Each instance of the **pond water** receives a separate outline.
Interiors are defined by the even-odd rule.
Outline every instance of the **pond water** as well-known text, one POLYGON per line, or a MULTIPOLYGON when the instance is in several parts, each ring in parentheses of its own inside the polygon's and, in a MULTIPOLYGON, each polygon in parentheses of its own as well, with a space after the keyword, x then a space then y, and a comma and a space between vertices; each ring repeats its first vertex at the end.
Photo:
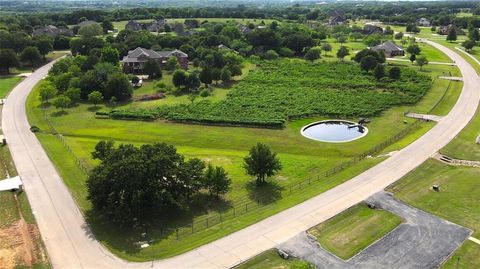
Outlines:
POLYGON ((360 138, 364 136, 368 133, 368 129, 353 122, 340 120, 327 120, 310 124, 302 128, 301 134, 308 138, 324 142, 331 142, 335 143, 344 142, 348 142, 360 138))

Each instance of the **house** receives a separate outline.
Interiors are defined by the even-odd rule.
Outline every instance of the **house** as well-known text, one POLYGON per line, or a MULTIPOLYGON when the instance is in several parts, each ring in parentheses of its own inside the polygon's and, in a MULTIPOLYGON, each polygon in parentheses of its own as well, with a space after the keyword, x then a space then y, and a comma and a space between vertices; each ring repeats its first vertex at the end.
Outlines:
POLYGON ((452 24, 445 26, 441 26, 438 31, 438 34, 443 35, 448 35, 449 32, 452 27, 455 29, 457 35, 465 35, 465 32, 460 28, 452 24))
POLYGON ((381 27, 371 24, 366 24, 363 28, 363 29, 362 33, 366 35, 377 34, 383 34, 383 29, 381 27))
POLYGON ((160 20, 155 20, 151 22, 147 23, 144 24, 145 29, 151 32, 158 32, 163 30, 166 24, 166 20, 164 19, 160 20))
POLYGON ((253 31, 252 29, 245 25, 239 25, 238 28, 243 34, 247 34, 253 31))
POLYGON ((126 31, 127 30, 134 31, 139 31, 143 30, 143 28, 142 24, 134 20, 129 20, 125 26, 126 31))
POLYGON ((332 26, 341 25, 345 24, 346 23, 346 19, 344 13, 336 11, 335 11, 331 13, 330 12, 328 23, 328 25, 332 26))
POLYGON ((142 74, 145 63, 150 60, 154 60, 162 67, 166 64, 167 60, 171 57, 176 57, 180 67, 186 70, 188 69, 188 55, 180 50, 166 51, 156 51, 148 49, 137 47, 136 49, 129 51, 127 56, 124 56, 121 62, 124 73, 142 74))
POLYGON ((431 25, 430 21, 426 18, 419 18, 421 19, 417 19, 416 22, 417 25, 420 26, 426 27, 430 27, 431 25))
POLYGON ((61 35, 69 36, 73 36, 74 35, 72 30, 62 27, 58 27, 51 25, 45 25, 45 26, 37 28, 33 31, 32 36, 35 37, 46 35, 51 37, 55 37, 61 35))
POLYGON ((403 56, 405 55, 405 51, 400 47, 397 45, 392 41, 387 41, 382 44, 376 46, 370 49, 377 52, 382 52, 386 55, 385 56, 389 58, 397 56, 403 56))

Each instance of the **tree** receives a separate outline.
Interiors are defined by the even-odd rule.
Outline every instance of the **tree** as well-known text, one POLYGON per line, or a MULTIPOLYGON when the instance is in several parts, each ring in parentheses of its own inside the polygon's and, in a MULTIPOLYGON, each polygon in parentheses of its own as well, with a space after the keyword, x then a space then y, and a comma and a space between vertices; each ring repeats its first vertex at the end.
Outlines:
POLYGON ((179 88, 186 85, 187 74, 182 70, 176 70, 173 75, 172 77, 172 81, 175 87, 179 88))
POLYGON ((217 68, 213 68, 211 72, 212 74, 212 80, 216 82, 219 82, 217 81, 221 80, 221 69, 217 68))
POLYGON ((251 148, 248 155, 244 159, 244 168, 247 174, 256 177, 256 181, 258 185, 265 183, 266 178, 274 175, 283 168, 278 158, 276 153, 272 152, 270 148, 266 145, 261 143, 257 143, 254 147, 251 148))
POLYGON ((201 82, 205 84, 206 87, 208 87, 208 85, 212 83, 213 79, 213 77, 211 69, 208 67, 206 67, 202 69, 199 75, 199 78, 201 82))
POLYGON ((101 54, 100 61, 109 63, 115 66, 117 66, 119 61, 119 53, 117 49, 112 47, 104 47, 101 52, 101 54))
POLYGON ((399 32, 395 34, 394 37, 395 39, 400 40, 402 39, 404 35, 403 32, 399 32))
POLYGON ((45 82, 41 84, 39 91, 39 95, 42 102, 46 103, 52 98, 57 95, 57 90, 51 83, 45 82))
POLYGON ((296 53, 298 53, 302 52, 305 47, 311 47, 315 44, 314 41, 310 35, 306 33, 300 32, 294 34, 286 36, 283 42, 283 45, 296 53))
POLYGON ((178 68, 178 61, 176 57, 172 56, 173 57, 170 57, 167 61, 165 65, 165 68, 170 71, 172 71, 178 68))
POLYGON ((321 56, 320 57, 321 52, 320 48, 315 47, 310 49, 309 49, 305 55, 305 59, 312 62, 320 58, 321 56))
POLYGON ((421 71, 423 66, 428 64, 429 63, 427 58, 425 56, 421 56, 417 58, 416 61, 417 64, 420 68, 421 71))
POLYGON ((149 78, 152 79, 157 79, 162 77, 162 74, 160 66, 157 61, 153 60, 149 60, 145 63, 144 67, 143 72, 148 75, 149 78))
POLYGON ((39 52, 42 56, 44 60, 46 59, 46 55, 50 52, 53 51, 53 42, 52 38, 44 36, 44 37, 37 38, 34 43, 36 47, 37 47, 39 52))
POLYGON ((231 73, 229 69, 227 68, 223 68, 221 71, 221 79, 223 82, 224 83, 229 82, 231 79, 231 73))
POLYGON ((92 23, 94 24, 89 24, 84 26, 79 29, 78 34, 85 37, 93 37, 102 35, 104 31, 102 27, 97 23, 92 23))
POLYGON ((398 67, 392 67, 389 71, 389 77, 392 79, 399 79, 401 74, 401 69, 398 67))
POLYGON ((382 36, 378 34, 371 34, 364 38, 363 42, 368 46, 371 47, 373 47, 380 44, 382 41, 382 36))
POLYGON ((378 63, 385 63, 385 56, 383 52, 377 52, 373 50, 369 49, 364 49, 355 54, 355 55, 353 58, 355 62, 360 63, 363 58, 367 56, 371 56, 375 57, 378 63))
POLYGON ((20 55, 21 62, 22 61, 27 62, 31 62, 30 63, 32 67, 34 66, 41 61, 41 55, 37 47, 31 46, 29 46, 25 48, 20 55))
POLYGON ((367 56, 361 59, 360 66, 361 70, 368 72, 373 69, 377 66, 377 61, 375 57, 373 56, 367 56))
POLYGON ((478 28, 473 27, 471 28, 470 29, 469 34, 469 38, 474 41, 480 41, 480 34, 478 28))
POLYGON ((196 93, 190 93, 188 96, 188 98, 192 105, 194 103, 198 96, 196 93))
POLYGON ((385 76, 385 70, 384 65, 380 64, 377 64, 374 70, 374 75, 377 80, 379 80, 385 76))
POLYGON ((415 63, 416 58, 416 54, 411 54, 410 57, 411 58, 409 58, 413 65, 414 61, 415 63))
POLYGON ((328 43, 323 43, 321 47, 321 48, 325 53, 326 56, 328 51, 329 53, 332 49, 332 46, 328 43))
POLYGON ((81 90, 78 88, 73 88, 71 87, 65 92, 65 96, 69 98, 71 102, 71 104, 75 104, 79 101, 80 101, 81 94, 81 90))
POLYGON ((106 34, 107 34, 109 30, 114 30, 114 26, 112 22, 108 20, 104 20, 102 23, 103 33, 106 34))
POLYGON ((103 96, 101 92, 97 91, 93 91, 89 94, 88 95, 88 102, 92 103, 95 106, 93 107, 97 107, 97 104, 101 103, 103 100, 103 96))
POLYGON ((196 73, 192 73, 188 75, 185 81, 185 86, 191 91, 195 91, 199 88, 201 83, 199 78, 198 77, 196 73))
POLYGON ((67 96, 61 95, 54 99, 53 104, 57 109, 60 108, 62 112, 63 110, 71 104, 71 100, 67 96))
POLYGON ((231 180, 228 175, 224 168, 219 166, 213 167, 210 163, 206 169, 203 183, 203 187, 208 190, 211 195, 219 196, 219 195, 227 193, 230 190, 231 180))
POLYGON ((358 32, 354 32, 350 33, 350 38, 355 42, 356 42, 363 37, 362 33, 358 32))
POLYGON ((100 164, 90 171, 87 181, 88 198, 92 203, 94 210, 120 225, 130 227, 134 224, 142 223, 148 220, 161 218, 168 209, 185 207, 190 201, 189 197, 201 188, 204 178, 205 163, 196 158, 185 161, 184 157, 176 151, 175 147, 164 143, 148 144, 137 147, 130 145, 121 145, 117 148, 106 141, 101 146, 97 145, 96 149, 91 155, 100 160, 100 164))
POLYGON ((4 73, 9 74, 10 68, 18 66, 19 64, 18 58, 14 50, 10 49, 3 49, 1 50, 0 51, 0 73, 4 73))
POLYGON ((344 46, 340 46, 340 48, 338 50, 336 55, 338 59, 340 59, 342 62, 346 56, 349 55, 349 49, 344 46))
POLYGON ((269 60, 274 60, 278 59, 279 55, 278 54, 275 50, 268 50, 264 55, 264 59, 269 60))
POLYGON ((454 26, 451 26, 448 31, 448 33, 446 39, 448 41, 456 41, 457 39, 457 35, 456 30, 454 26))
POLYGON ((121 73, 114 73, 108 77, 103 96, 108 101, 112 96, 116 97, 118 101, 125 101, 131 98, 132 94, 132 87, 130 82, 125 74, 121 73))
POLYGON ((468 52, 472 50, 472 49, 476 44, 476 42, 470 39, 465 41, 462 44, 462 45, 465 49, 468 52))
POLYGON ((408 46, 406 50, 408 53, 418 55, 422 52, 421 51, 420 47, 416 44, 412 44, 408 46))

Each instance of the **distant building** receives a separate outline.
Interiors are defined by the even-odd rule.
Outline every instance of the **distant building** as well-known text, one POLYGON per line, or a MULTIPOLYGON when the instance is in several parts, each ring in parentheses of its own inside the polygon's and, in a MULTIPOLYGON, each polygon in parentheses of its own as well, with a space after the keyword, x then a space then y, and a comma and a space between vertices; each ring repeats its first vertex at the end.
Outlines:
POLYGON ((188 55, 180 50, 166 51, 156 51, 138 47, 136 49, 129 51, 127 56, 124 56, 121 61, 123 70, 125 73, 138 74, 143 74, 144 65, 147 61, 152 60, 156 61, 162 68, 166 64, 167 60, 171 57, 176 57, 180 67, 186 70, 188 69, 188 55))
POLYGON ((438 31, 438 34, 444 35, 448 35, 449 32, 452 27, 455 29, 457 35, 465 35, 465 32, 460 28, 452 24, 445 26, 441 26, 438 31))
POLYGON ((166 20, 162 19, 160 20, 156 20, 149 22, 140 22, 133 20, 128 21, 125 27, 126 30, 137 31, 146 30, 152 32, 156 32, 163 31, 164 28, 166 24, 166 20))
POLYGON ((331 26, 342 25, 346 23, 346 19, 344 13, 336 11, 335 11, 329 14, 328 26, 329 25, 331 26))
POLYGON ((37 28, 33 31, 32 36, 35 37, 46 35, 46 36, 55 37, 61 35, 70 36, 74 36, 73 31, 64 27, 58 27, 51 25, 45 25, 45 26, 37 28))
POLYGON ((363 28, 362 33, 366 35, 377 34, 383 34, 383 29, 381 27, 371 24, 366 24, 363 28))
POLYGON ((405 51, 400 47, 397 45, 392 41, 387 41, 382 44, 371 48, 374 51, 378 52, 382 52, 386 55, 385 56, 389 58, 397 56, 403 56, 405 55, 405 51))
POLYGON ((126 31, 127 30, 134 31, 139 31, 143 30, 143 28, 142 24, 134 20, 129 20, 125 26, 126 31))
POLYGON ((240 31, 241 32, 244 34, 245 34, 249 33, 253 31, 254 30, 245 25, 239 25, 238 28, 240 31))
POLYGON ((418 26, 429 27, 431 26, 431 22, 426 18, 419 18, 421 19, 417 19, 416 22, 416 23, 418 26))
POLYGON ((223 44, 221 44, 216 47, 220 50, 224 50, 231 51, 237 54, 238 54, 238 52, 234 50, 223 44))

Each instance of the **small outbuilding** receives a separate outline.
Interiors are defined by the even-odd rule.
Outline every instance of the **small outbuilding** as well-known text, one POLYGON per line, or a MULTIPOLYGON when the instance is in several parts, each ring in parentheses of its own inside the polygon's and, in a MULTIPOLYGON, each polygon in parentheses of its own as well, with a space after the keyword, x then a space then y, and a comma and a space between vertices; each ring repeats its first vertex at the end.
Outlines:
POLYGON ((2 180, 0 180, 0 191, 11 191, 22 190, 23 188, 23 184, 19 176, 16 176, 14 177, 2 180))

